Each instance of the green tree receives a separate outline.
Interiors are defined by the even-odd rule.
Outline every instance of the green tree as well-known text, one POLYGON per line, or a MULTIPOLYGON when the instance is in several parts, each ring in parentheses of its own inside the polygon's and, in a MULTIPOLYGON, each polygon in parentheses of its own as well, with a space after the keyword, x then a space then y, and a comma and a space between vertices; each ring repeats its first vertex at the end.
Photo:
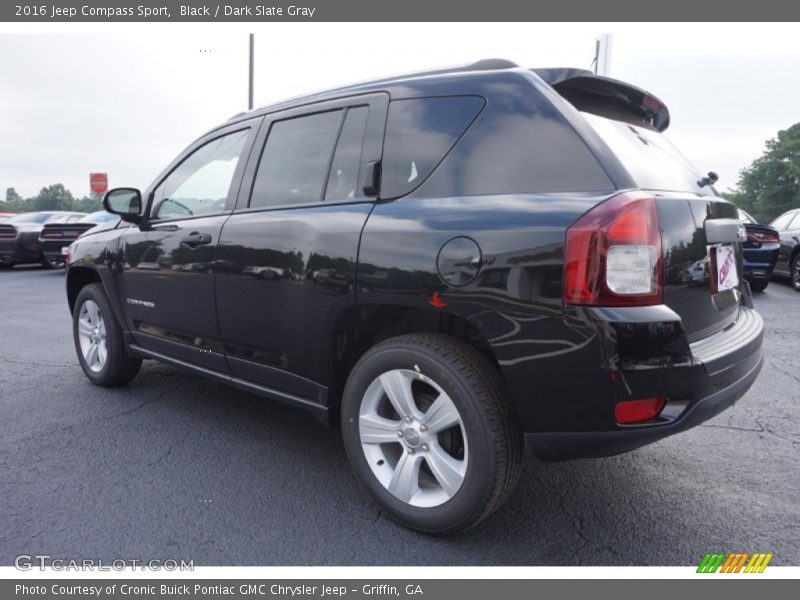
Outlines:
POLYGON ((90 196, 85 196, 74 202, 74 210, 89 213, 101 210, 101 201, 99 196, 93 194, 90 196))
POLYGON ((38 195, 31 199, 32 210, 42 211, 43 210, 74 210, 75 200, 70 191, 65 188, 63 184, 57 183, 41 189, 38 195))
POLYGON ((779 131, 777 137, 767 141, 765 152, 748 167, 742 170, 735 190, 726 196, 737 205, 750 213, 761 222, 768 222, 787 210, 800 206, 800 122, 785 130, 779 131))
POLYGON ((23 201, 22 197, 16 192, 15 188, 9 187, 6 191, 5 202, 11 205, 20 205, 23 201))

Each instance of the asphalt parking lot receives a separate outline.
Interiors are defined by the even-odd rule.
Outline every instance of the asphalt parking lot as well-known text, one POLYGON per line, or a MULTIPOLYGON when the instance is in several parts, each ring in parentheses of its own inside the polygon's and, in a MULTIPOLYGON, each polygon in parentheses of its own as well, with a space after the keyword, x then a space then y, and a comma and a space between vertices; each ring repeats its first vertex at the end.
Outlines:
POLYGON ((445 565, 696 565, 707 550, 775 552, 775 565, 800 565, 800 345, 800 294, 775 281, 755 301, 767 324, 765 366, 754 388, 732 408, 699 428, 625 455, 598 460, 546 464, 529 457, 520 484, 506 507, 471 531, 445 538, 427 537, 394 524, 381 513, 351 475, 338 434, 325 428, 305 414, 150 361, 130 387, 108 390, 91 386, 75 359, 62 273, 36 268, 0 270, 0 499, 0 564, 11 564, 18 554, 44 554, 67 559, 192 559, 196 565, 295 565, 318 564, 445 565))

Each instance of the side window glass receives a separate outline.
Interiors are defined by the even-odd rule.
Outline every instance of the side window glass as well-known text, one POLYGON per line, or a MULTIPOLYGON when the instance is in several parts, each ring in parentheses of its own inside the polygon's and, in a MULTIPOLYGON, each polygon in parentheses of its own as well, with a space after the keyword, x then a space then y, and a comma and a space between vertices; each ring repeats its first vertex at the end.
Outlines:
POLYGON ((226 204, 234 173, 250 130, 244 130, 220 137, 202 146, 188 157, 156 188, 151 213, 154 219, 182 218, 222 211, 226 204))
POLYGON ((793 219, 790 224, 786 227, 786 229, 791 230, 800 229, 800 213, 796 213, 793 219))
POLYGON ((328 178, 325 196, 325 200, 333 200, 352 199, 359 195, 358 190, 358 185, 363 143, 369 110, 367 106, 348 109, 337 144, 328 178))
POLYGON ((276 122, 272 124, 257 170, 249 207, 262 207, 315 202, 321 201, 325 178, 342 115, 341 109, 276 122))
POLYGON ((392 101, 389 106, 385 136, 380 195, 384 198, 393 198, 407 194, 419 186, 444 158, 481 111, 485 103, 483 98, 475 96, 453 96, 398 100, 392 101))

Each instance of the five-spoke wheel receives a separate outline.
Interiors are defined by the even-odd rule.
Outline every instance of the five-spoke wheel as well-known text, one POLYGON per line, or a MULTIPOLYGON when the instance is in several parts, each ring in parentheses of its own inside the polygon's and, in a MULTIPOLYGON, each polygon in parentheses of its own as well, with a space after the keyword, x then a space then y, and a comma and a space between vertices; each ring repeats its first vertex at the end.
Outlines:
POLYGON ((78 338, 84 361, 93 372, 100 372, 104 366, 107 359, 106 328, 102 312, 95 301, 87 299, 80 308, 78 319, 78 338))
POLYGON ((343 394, 341 418, 345 448, 355 472, 386 513, 407 526, 431 533, 444 533, 472 526, 493 512, 509 495, 519 477, 523 443, 500 372, 490 360, 468 344, 448 336, 435 333, 422 333, 395 337, 375 345, 364 354, 351 371, 343 394))
POLYGON ((447 393, 429 377, 408 369, 393 369, 380 375, 368 387, 361 404, 359 419, 359 431, 363 452, 376 478, 393 495, 410 506, 428 507, 441 505, 453 497, 459 490, 466 475, 469 456, 467 440, 462 420, 457 408, 447 393))

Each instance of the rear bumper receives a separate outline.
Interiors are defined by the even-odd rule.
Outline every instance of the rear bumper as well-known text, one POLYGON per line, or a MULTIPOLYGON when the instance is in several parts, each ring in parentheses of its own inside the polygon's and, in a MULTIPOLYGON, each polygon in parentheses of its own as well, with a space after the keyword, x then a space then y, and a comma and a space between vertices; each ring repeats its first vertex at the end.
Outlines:
POLYGON ((43 256, 52 259, 61 260, 64 258, 62 254, 62 248, 67 247, 72 243, 72 240, 68 241, 56 240, 40 240, 40 244, 43 256))
POLYGON ((779 244, 765 244, 759 248, 748 248, 746 246, 743 250, 743 274, 746 279, 768 279, 776 263, 779 250, 779 244))
MULTIPOLYGON (((624 384, 629 398, 657 396, 665 396, 669 399, 666 407, 653 423, 634 426, 607 426, 597 431, 540 431, 526 434, 529 445, 537 456, 545 460, 560 460, 576 458, 605 456, 626 452, 688 429, 706 421, 733 404, 747 392, 759 374, 763 361, 763 320, 755 310, 741 307, 739 316, 735 323, 724 330, 688 346, 685 361, 673 356, 671 364, 635 363, 628 362, 618 373, 624 384)), ((625 396, 612 393, 605 412, 612 412, 614 403, 625 396)))
POLYGON ((39 262, 42 256, 41 252, 41 248, 38 242, 38 234, 32 235, 23 233, 13 239, 4 239, 0 240, 0 263, 11 264, 33 262, 39 262))

